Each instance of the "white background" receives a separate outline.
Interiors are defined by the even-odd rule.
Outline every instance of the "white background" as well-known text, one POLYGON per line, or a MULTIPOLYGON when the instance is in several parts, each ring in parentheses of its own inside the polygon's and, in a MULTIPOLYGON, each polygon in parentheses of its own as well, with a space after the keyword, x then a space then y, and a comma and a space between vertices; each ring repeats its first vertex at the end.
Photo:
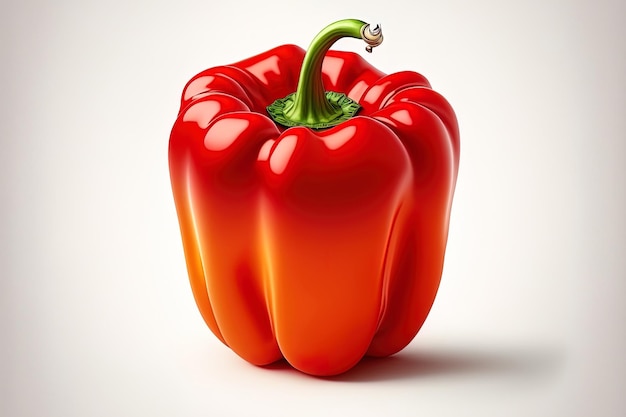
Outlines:
POLYGON ((544 0, 514 1, 322 1, 296 2, 216 1, 26 0, 1 6, 0 219, 0 416, 319 416, 323 415, 522 416, 622 416, 626 414, 626 261, 626 120, 626 3, 618 0, 577 1, 544 0), (334 48, 362 52, 374 66, 388 73, 409 69, 423 73, 456 109, 461 129, 462 153, 443 280, 435 306, 422 331, 406 350, 387 360, 367 361, 343 376, 329 380, 310 377, 281 366, 266 370, 246 364, 218 342, 201 321, 189 289, 167 167, 167 143, 183 86, 192 75, 208 67, 231 63, 287 42, 306 47, 315 34, 327 24, 346 17, 382 23, 386 41, 369 56, 357 40, 341 40, 334 48))

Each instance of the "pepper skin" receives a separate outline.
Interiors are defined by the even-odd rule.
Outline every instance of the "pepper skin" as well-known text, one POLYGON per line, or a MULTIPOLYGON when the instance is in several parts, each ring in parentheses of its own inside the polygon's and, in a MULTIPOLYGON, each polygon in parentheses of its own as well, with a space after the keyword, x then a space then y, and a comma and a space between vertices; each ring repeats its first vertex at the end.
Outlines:
POLYGON ((204 320, 213 333, 243 359, 260 366, 285 358, 295 369, 317 376, 335 375, 350 369, 365 356, 385 357, 401 350, 414 338, 429 313, 440 282, 448 233, 449 216, 459 163, 459 135, 456 118, 448 102, 431 88, 424 76, 408 71, 385 75, 354 53, 325 50, 319 78, 327 90, 344 93, 362 107, 357 115, 330 128, 284 127, 270 119, 265 107, 297 90, 305 51, 295 45, 284 45, 235 64, 208 69, 193 77, 184 88, 180 111, 171 133, 169 151, 171 181, 193 295, 204 320))

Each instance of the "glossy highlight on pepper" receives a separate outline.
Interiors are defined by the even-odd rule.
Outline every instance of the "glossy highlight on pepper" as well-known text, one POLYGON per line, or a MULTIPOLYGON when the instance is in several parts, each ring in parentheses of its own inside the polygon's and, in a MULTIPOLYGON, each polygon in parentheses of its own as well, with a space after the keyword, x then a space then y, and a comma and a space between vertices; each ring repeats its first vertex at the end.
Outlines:
POLYGON ((355 365, 365 356, 389 356, 401 350, 414 338, 428 315, 438 288, 443 267, 450 211, 459 162, 459 134, 455 114, 446 100, 417 72, 405 71, 387 75, 371 66, 358 54, 328 50, 339 37, 349 36, 363 39, 370 48, 373 44, 360 37, 366 22, 350 19, 333 23, 318 35, 307 53, 295 45, 284 45, 234 64, 210 68, 191 78, 183 91, 180 110, 170 136, 169 151, 170 175, 192 292, 203 319, 214 334, 244 360, 262 366, 284 358, 295 368, 308 374, 325 376, 343 373, 355 365), (289 95, 309 110, 286 112, 293 122, 289 127, 275 121, 266 108, 289 95), (326 101, 328 91, 342 94, 358 105, 358 112, 327 128, 314 127, 334 121, 337 105, 326 101))

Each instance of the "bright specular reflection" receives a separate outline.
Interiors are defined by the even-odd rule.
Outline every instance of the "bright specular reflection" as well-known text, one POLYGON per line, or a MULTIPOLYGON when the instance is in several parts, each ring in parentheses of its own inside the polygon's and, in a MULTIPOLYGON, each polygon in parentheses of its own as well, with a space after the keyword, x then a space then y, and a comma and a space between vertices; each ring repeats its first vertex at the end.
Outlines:
POLYGON ((229 146, 247 129, 250 124, 249 120, 234 118, 223 118, 214 123, 205 135, 204 144, 207 149, 213 151, 221 151, 225 149, 229 146))
POLYGON ((289 161, 297 144, 298 137, 294 135, 288 135, 280 140, 276 146, 269 159, 269 164, 271 171, 278 175, 282 173, 286 168, 289 161))
POLYGON ((204 129, 208 127, 210 123, 215 117, 221 109, 221 105, 218 101, 212 100, 206 100, 193 105, 186 111, 183 117, 183 122, 196 122, 201 129, 204 129))
POLYGON ((269 84, 266 76, 267 73, 272 73, 280 76, 279 57, 275 56, 272 56, 268 58, 253 65, 245 68, 260 80, 263 84, 269 84))
POLYGON ((188 100, 197 94, 206 91, 207 89, 206 87, 212 83, 215 78, 214 76, 203 76, 205 77, 200 77, 196 79, 189 84, 185 90, 184 96, 184 100, 188 100))
POLYGON ((338 149, 347 143, 351 139, 354 137, 357 130, 356 126, 352 125, 341 129, 337 129, 334 133, 324 136, 320 137, 320 138, 330 150, 334 150, 338 149))

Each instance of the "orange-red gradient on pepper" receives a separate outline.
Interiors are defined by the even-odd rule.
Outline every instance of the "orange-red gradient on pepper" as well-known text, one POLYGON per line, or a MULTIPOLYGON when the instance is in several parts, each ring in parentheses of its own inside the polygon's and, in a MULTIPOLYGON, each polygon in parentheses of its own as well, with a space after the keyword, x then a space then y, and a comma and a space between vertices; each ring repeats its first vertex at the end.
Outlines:
POLYGON ((195 76, 184 89, 180 112, 170 136, 169 159, 172 185, 192 292, 199 309, 210 330, 239 356, 256 365, 266 365, 284 358, 296 369, 309 374, 323 376, 339 374, 353 367, 365 356, 389 356, 403 349, 415 336, 429 313, 440 282, 448 233, 449 216, 459 163, 459 136, 456 118, 448 102, 431 88, 424 76, 408 71, 386 75, 372 67, 358 54, 324 50, 320 79, 326 91, 341 92, 360 106, 359 112, 332 127, 316 129, 305 126, 286 127, 273 121, 265 107, 298 89, 305 52, 294 45, 285 45, 232 65, 211 68, 195 76))

